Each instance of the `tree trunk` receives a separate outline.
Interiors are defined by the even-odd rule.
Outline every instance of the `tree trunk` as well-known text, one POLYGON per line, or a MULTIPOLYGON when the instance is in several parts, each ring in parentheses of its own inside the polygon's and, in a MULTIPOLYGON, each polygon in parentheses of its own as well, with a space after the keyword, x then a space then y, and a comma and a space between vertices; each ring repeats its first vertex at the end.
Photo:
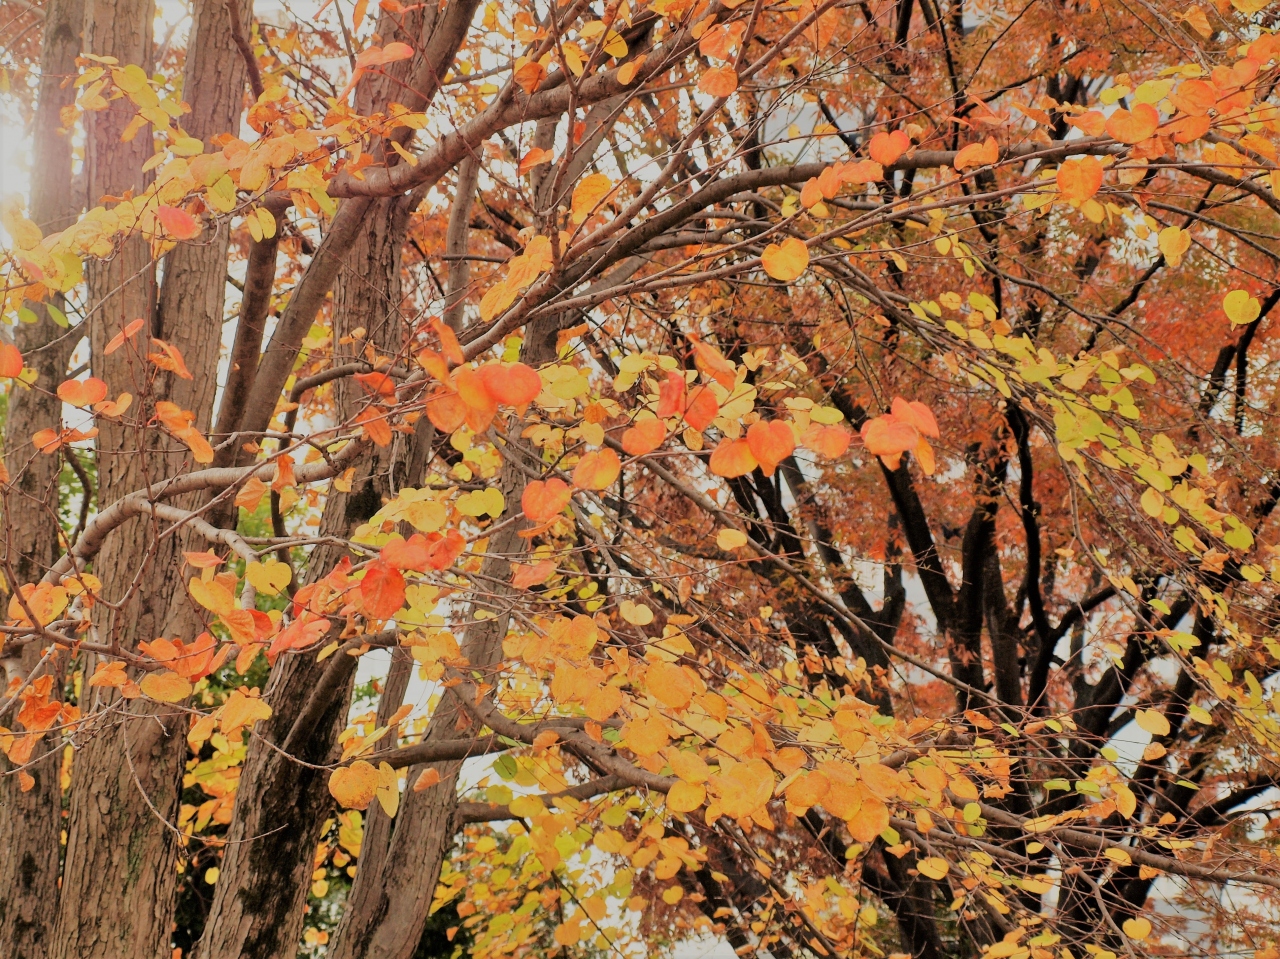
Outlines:
MULTIPOLYGON (((91 737, 76 758, 65 869, 55 955, 66 959, 168 957, 176 879, 177 834, 174 826, 186 747, 187 716, 180 710, 139 699, 108 718, 102 710, 116 703, 116 692, 101 690, 85 707, 86 714, 99 713, 91 737)), ((203 244, 182 244, 166 261, 164 290, 155 311, 154 268, 146 242, 138 236, 125 241, 113 261, 88 265, 90 302, 101 305, 90 324, 93 369, 115 391, 127 389, 149 406, 162 398, 194 413, 196 427, 207 431, 212 407, 221 335, 227 235, 224 230, 203 244), (145 364, 149 337, 159 337, 180 350, 193 377, 186 379, 145 364), (136 317, 150 321, 135 342, 106 357, 106 341, 136 317)), ((144 518, 126 524, 109 538, 96 564, 106 597, 124 603, 117 613, 97 617, 100 638, 128 648, 166 634, 190 640, 203 626, 183 588, 180 535, 160 536, 160 524, 144 518)), ((232 41, 225 7, 216 0, 197 3, 183 85, 196 105, 188 129, 199 137, 231 128, 240 112, 245 68, 232 41)), ((192 465, 185 447, 110 421, 101 421, 98 442, 100 504, 192 465)), ((112 110, 91 117, 87 166, 90 198, 143 188, 142 163, 149 157, 150 137, 140 134, 130 145, 119 142, 121 125, 128 122, 127 100, 116 100, 112 110)), ((151 2, 91 2, 86 27, 93 51, 146 67, 151 55, 151 2)))
MULTIPOLYGON (((294 959, 301 934, 314 852, 322 824, 332 806, 326 771, 297 763, 291 756, 317 766, 337 759, 337 738, 346 725, 356 662, 343 651, 320 663, 313 654, 286 655, 274 667, 265 696, 274 713, 259 729, 260 738, 252 740, 240 779, 228 845, 199 952, 200 959, 294 959), (307 709, 315 694, 328 696, 317 716, 307 709)), ((356 359, 365 341, 374 344, 383 355, 401 352, 406 333, 399 309, 400 261, 408 215, 406 198, 394 198, 374 203, 334 291, 333 322, 335 350, 348 350, 348 357, 335 356, 334 366, 356 359), (338 343, 358 326, 366 329, 368 337, 349 346, 338 343)), ((322 519, 321 534, 345 537, 376 512, 389 492, 396 442, 361 458, 349 494, 331 491, 322 519)), ((340 418, 345 420, 363 408, 368 398, 353 380, 344 379, 334 382, 340 418)), ((307 566, 311 581, 324 577, 341 558, 341 550, 327 545, 314 551, 307 566)))
MULTIPOLYGON (((8 536, 6 559, 20 583, 38 582, 60 553, 58 516, 60 457, 35 453, 29 440, 38 429, 59 427, 61 403, 51 390, 65 375, 67 362, 78 337, 56 325, 42 305, 33 305, 38 322, 17 326, 13 336, 27 363, 38 371, 41 390, 11 389, 5 435, 6 464, 17 488, 6 497, 5 514, 8 536)), ((35 760, 25 770, 33 782, 25 789, 6 758, 0 756, 0 901, 0 941, 13 959, 44 959, 48 954, 58 889, 61 798, 59 734, 49 734, 34 749, 35 760)), ((59 110, 74 101, 75 89, 62 81, 74 74, 84 16, 83 0, 50 0, 46 7, 41 58, 41 81, 34 125, 33 184, 30 217, 47 235, 68 226, 78 212, 73 201, 71 140, 60 132, 59 110)), ((58 698, 64 656, 42 663, 44 644, 30 641, 5 662, 22 678, 52 673, 56 678, 52 698, 58 698)), ((49 298, 55 307, 66 309, 62 295, 49 298)))
MULTIPOLYGON (((362 861, 328 955, 330 959, 410 959, 422 936, 444 856, 452 843, 455 831, 456 787, 462 761, 446 761, 411 767, 406 782, 411 785, 402 800, 388 849, 379 870, 362 861), (440 778, 437 784, 415 793, 411 786, 427 768, 436 768, 440 778)), ((484 670, 500 660, 509 616, 477 621, 470 614, 461 652, 474 669, 484 670)), ((480 578, 489 584, 510 583, 512 562, 526 551, 529 543, 518 535, 522 524, 511 524, 490 538, 480 578)), ((422 740, 426 743, 474 736, 451 687, 445 691, 422 740)), ((556 316, 529 325, 521 359, 535 368, 555 357, 556 316)), ((516 448, 509 446, 499 481, 509 512, 518 510, 529 470, 538 468, 538 462, 520 463, 516 448)), ((474 608, 501 608, 501 595, 475 603, 474 608)), ((509 436, 519 436, 519 428, 511 427, 509 436)), ((500 594, 502 588, 495 585, 490 590, 500 594)))

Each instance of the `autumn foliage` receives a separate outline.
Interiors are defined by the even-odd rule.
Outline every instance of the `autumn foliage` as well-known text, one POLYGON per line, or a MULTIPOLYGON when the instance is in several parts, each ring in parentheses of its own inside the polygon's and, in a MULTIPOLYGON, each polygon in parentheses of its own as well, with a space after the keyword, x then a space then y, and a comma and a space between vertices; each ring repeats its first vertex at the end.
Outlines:
POLYGON ((581 956, 723 949, 742 955, 1026 959, 1225 955, 1280 959, 1280 693, 1280 472, 1272 314, 1280 298, 1280 33, 1267 3, 708 0, 259 4, 194 0, 187 18, 149 0, 0 0, 2 129, 23 130, 31 167, 0 205, 4 456, 0 478, 3 691, 0 696, 0 955, 41 959, 237 959, 581 956))

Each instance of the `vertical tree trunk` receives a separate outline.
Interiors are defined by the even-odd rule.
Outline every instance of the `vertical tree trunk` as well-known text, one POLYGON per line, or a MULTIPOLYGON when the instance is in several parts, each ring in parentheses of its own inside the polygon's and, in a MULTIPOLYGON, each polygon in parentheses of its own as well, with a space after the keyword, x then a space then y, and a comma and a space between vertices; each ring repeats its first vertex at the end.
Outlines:
MULTIPOLYGON (((347 905, 329 951, 329 959, 410 959, 422 936, 444 856, 454 840, 459 760, 414 766, 406 779, 412 785, 426 768, 436 768, 441 781, 417 793, 410 788, 402 799, 387 853, 380 857, 380 868, 361 862, 347 905)), ((475 621, 470 617, 461 652, 474 669, 483 670, 499 662, 509 617, 475 621)), ((511 575, 510 563, 529 547, 519 533, 522 524, 511 524, 490 539, 480 577, 488 583, 509 583, 511 575)), ((423 741, 437 742, 473 735, 452 688, 446 690, 430 722, 423 741)), ((557 318, 551 317, 529 325, 521 360, 536 367, 554 358, 557 318)), ((519 463, 517 450, 509 447, 499 481, 509 511, 518 510, 529 470, 537 470, 538 462, 519 463)), ((500 596, 483 601, 483 608, 500 607, 500 596)), ((501 593, 496 585, 489 590, 501 593)))
MULTIPOLYGON (((178 710, 139 699, 110 718, 100 717, 93 736, 76 758, 66 859, 54 955, 68 959, 135 959, 168 957, 176 876, 177 835, 174 827, 185 751, 186 714, 178 710)), ((224 230, 202 244, 182 244, 169 255, 159 310, 155 310, 154 269, 145 240, 127 239, 113 260, 87 268, 90 301, 99 307, 90 325, 93 368, 116 391, 127 389, 151 403, 164 398, 194 413, 197 428, 208 430, 220 343, 227 236, 224 230), (146 365, 148 336, 162 338, 181 352, 193 377, 188 380, 146 365), (128 346, 107 357, 102 348, 123 326, 137 317, 149 321, 136 352, 128 346)), ((159 537, 160 525, 139 518, 112 534, 96 563, 106 597, 126 604, 96 622, 102 639, 130 648, 165 634, 191 639, 201 626, 182 587, 181 536, 159 537)), ((215 0, 204 0, 196 5, 184 83, 194 107, 188 129, 202 138, 233 127, 240 112, 245 69, 232 42, 225 6, 215 0)), ((105 503, 191 464, 186 449, 116 423, 102 422, 98 442, 100 502, 105 503)), ((140 135, 127 145, 120 142, 120 131, 129 118, 128 100, 116 100, 109 111, 91 116, 86 164, 90 199, 143 187, 142 164, 150 154, 150 136, 140 135)), ((91 0, 85 23, 92 51, 146 67, 151 56, 151 0, 91 0)), ((84 705, 86 714, 113 704, 112 692, 84 705)))
MULTIPOLYGON (((56 325, 42 306, 36 306, 37 323, 20 325, 14 332, 16 345, 39 375, 40 390, 10 389, 4 446, 7 465, 17 489, 7 497, 5 516, 8 532, 7 557, 20 583, 37 582, 59 555, 58 488, 60 457, 35 454, 29 438, 39 429, 58 427, 62 405, 51 390, 62 378, 77 337, 56 325)), ((34 756, 45 756, 25 769, 34 782, 26 791, 5 758, 0 756, 0 900, 0 941, 13 959, 46 959, 58 895, 59 835, 61 806, 59 734, 50 734, 36 748, 34 756)), ((74 74, 84 17, 83 0, 52 0, 46 5, 41 60, 41 79, 34 128, 33 182, 30 217, 47 234, 65 228, 75 216, 70 139, 60 132, 59 110, 74 101, 75 89, 62 81, 74 74)), ((29 642, 14 657, 17 673, 28 678, 35 670, 61 677, 60 660, 41 663, 44 644, 29 642)), ((57 308, 65 308, 61 295, 50 298, 57 308)))
MULTIPOLYGON (((251 743, 241 776, 227 849, 198 955, 203 959, 294 959, 301 934, 314 852, 321 827, 331 807, 327 774, 281 754, 282 749, 307 764, 323 764, 336 759, 337 738, 346 724, 356 661, 341 651, 322 663, 312 654, 285 656, 274 666, 265 696, 274 713, 251 743), (308 707, 319 689, 327 698, 315 714, 308 707)), ((407 197, 375 201, 334 289, 333 322, 335 349, 349 354, 333 358, 335 366, 356 359, 364 341, 374 344, 383 355, 401 351, 406 333, 400 312, 400 259, 408 217, 407 197), (366 328, 367 338, 349 346, 338 343, 358 327, 366 328)), ((322 519, 321 535, 345 536, 375 513, 389 492, 395 443, 361 458, 349 494, 331 491, 322 519)), ((354 381, 345 378, 334 383, 340 418, 352 417, 369 399, 354 381)), ((341 550, 326 545, 313 552, 308 567, 310 581, 325 576, 341 557, 341 550)))

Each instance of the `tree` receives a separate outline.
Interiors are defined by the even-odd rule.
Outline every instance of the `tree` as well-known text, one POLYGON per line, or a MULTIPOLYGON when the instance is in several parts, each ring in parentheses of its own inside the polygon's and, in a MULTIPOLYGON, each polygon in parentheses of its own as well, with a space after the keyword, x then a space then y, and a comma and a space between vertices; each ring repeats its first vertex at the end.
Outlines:
POLYGON ((1054 959, 1243 951, 1275 959, 1280 546, 1271 313, 1276 305, 1280 46, 1266 5, 895 2, 402 3, 256 11, 238 0, 193 0, 189 21, 167 24, 149 0, 4 0, 6 116, 31 130, 30 190, 4 201, 3 651, 8 686, 0 702, 0 940, 9 955, 40 959, 488 956, 657 951, 711 933, 740 953, 1054 959))

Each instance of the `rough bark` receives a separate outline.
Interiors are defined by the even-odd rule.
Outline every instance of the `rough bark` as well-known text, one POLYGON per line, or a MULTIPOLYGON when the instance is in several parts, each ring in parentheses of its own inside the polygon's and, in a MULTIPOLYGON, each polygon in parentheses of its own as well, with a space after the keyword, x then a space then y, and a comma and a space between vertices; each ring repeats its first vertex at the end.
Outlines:
MULTIPOLYGON (((321 826, 332 805, 325 772, 295 762, 280 750, 314 765, 335 760, 338 737, 346 723, 356 661, 342 652, 331 661, 317 662, 314 655, 287 656, 275 665, 265 695, 274 713, 251 743, 240 780, 229 844, 198 955, 203 959, 293 959, 302 930, 313 855, 321 826), (342 671, 316 723, 300 723, 313 694, 329 670, 342 671)), ((405 330, 398 310, 400 259, 407 223, 406 202, 395 199, 375 202, 358 241, 346 254, 347 267, 335 287, 333 308, 335 343, 360 326, 369 331, 366 339, 386 354, 400 350, 405 330)), ((390 490, 394 444, 360 459, 350 493, 330 492, 321 525, 322 534, 345 536, 375 513, 390 490)), ((340 415, 345 419, 360 410, 369 399, 354 381, 341 379, 334 384, 340 415)), ((307 567, 312 580, 326 575, 342 555, 336 548, 324 547, 314 552, 307 567)), ((354 359, 362 343, 337 346, 349 355, 335 358, 335 366, 354 359)))
MULTIPOLYGON (((187 721, 183 712, 141 699, 119 709, 115 692, 98 690, 84 710, 95 715, 89 739, 76 758, 61 906, 55 936, 58 959, 169 957, 178 845, 172 823, 178 807, 187 721)), ((153 262, 142 238, 127 239, 113 260, 87 268, 91 302, 101 305, 89 323, 93 371, 117 391, 127 389, 150 405, 163 398, 193 412, 197 428, 208 430, 221 337, 226 241, 225 232, 200 244, 182 244, 169 255, 157 310, 153 262), (163 339, 180 350, 192 375, 190 380, 148 365, 149 336, 163 339), (105 356, 104 346, 124 325, 139 317, 150 321, 132 345, 105 356)), ((96 620, 100 636, 127 649, 164 634, 191 639, 202 625, 182 587, 181 535, 160 536, 161 526, 143 517, 126 524, 110 536, 96 564, 107 597, 123 605, 96 620)), ((232 126, 241 106, 245 70, 231 39, 225 8, 214 0, 196 3, 184 86, 198 106, 190 121, 190 131, 204 137, 232 126)), ((126 425, 103 421, 98 439, 99 497, 103 504, 191 465, 190 453, 177 441, 163 444, 126 425)), ((125 99, 91 117, 87 167, 90 198, 140 189, 151 142, 146 135, 122 145, 119 126, 129 120, 125 99)), ((152 3, 133 0, 90 2, 85 29, 92 51, 146 66, 151 55, 152 3)))
MULTIPOLYGON (((463 762, 451 761, 412 766, 406 781, 412 785, 427 768, 436 768, 440 782, 421 791, 405 791, 386 854, 379 869, 362 862, 328 954, 331 959, 410 959, 423 933, 444 856, 452 843, 456 826, 457 778, 463 762)), ((484 670, 499 661, 508 618, 504 613, 495 618, 470 622, 462 644, 462 653, 474 669, 484 670)), ((527 541, 519 536, 520 524, 511 524, 489 540, 481 577, 492 584, 510 581, 510 563, 527 549, 527 541)), ((445 691, 424 735, 423 742, 447 741, 474 734, 452 689, 445 691)), ((553 358, 557 323, 553 317, 533 323, 528 329, 521 360, 536 367, 553 358)), ((508 447, 498 483, 508 504, 519 504, 532 463, 519 463, 517 450, 508 447)), ((478 604, 492 609, 493 598, 478 604)))
MULTIPOLYGON (((48 953, 58 887, 61 797, 59 736, 51 733, 34 750, 35 759, 25 770, 34 783, 24 791, 8 760, 0 755, 0 900, 0 941, 13 959, 45 959, 48 953)), ((58 427, 62 404, 49 390, 10 390, 4 444, 7 467, 16 487, 5 497, 6 559, 19 583, 37 582, 59 555, 58 492, 60 458, 34 453, 29 439, 38 429, 58 427)), ((59 109, 74 101, 75 90, 62 81, 75 72, 75 57, 80 53, 84 0, 51 0, 46 7, 41 56, 41 80, 34 129, 33 182, 30 217, 47 234, 68 226, 77 211, 73 200, 70 138, 60 133, 59 109)), ((15 342, 28 364, 38 371, 42 387, 61 381, 77 337, 56 325, 42 306, 36 304, 37 323, 20 325, 14 332, 15 342)), ((7 659, 8 672, 27 677, 51 672, 61 678, 60 660, 42 663, 43 645, 31 641, 7 659)), ((53 306, 66 309, 61 295, 52 297, 53 306)))

